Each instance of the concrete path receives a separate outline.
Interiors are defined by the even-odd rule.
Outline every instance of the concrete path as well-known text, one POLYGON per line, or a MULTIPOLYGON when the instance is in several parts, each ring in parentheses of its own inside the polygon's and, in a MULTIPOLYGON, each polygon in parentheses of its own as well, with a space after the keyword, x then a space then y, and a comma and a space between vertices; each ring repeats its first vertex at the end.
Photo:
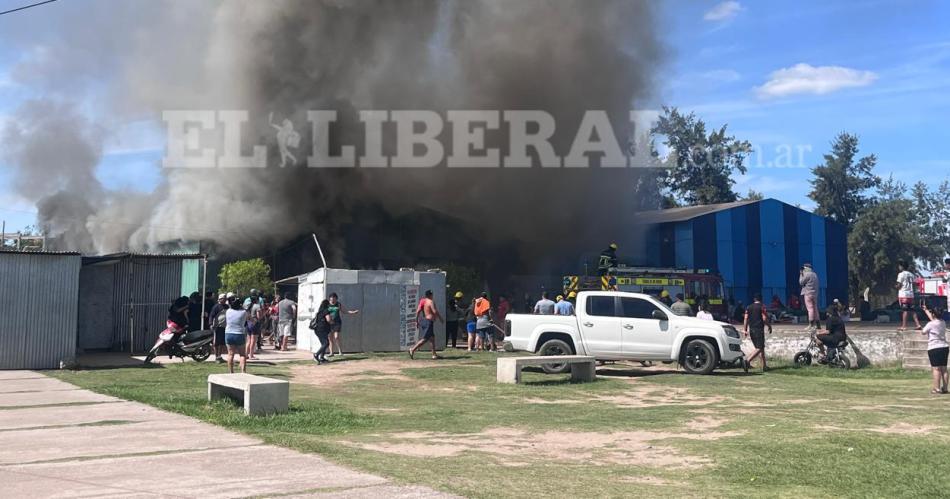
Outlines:
POLYGON ((204 498, 275 497, 441 498, 450 496, 425 488, 396 485, 384 478, 350 470, 330 463, 319 457, 265 444, 255 439, 183 416, 162 411, 146 405, 97 394, 37 373, 25 371, 0 371, 0 480, 5 498, 90 498, 200 497, 204 498))

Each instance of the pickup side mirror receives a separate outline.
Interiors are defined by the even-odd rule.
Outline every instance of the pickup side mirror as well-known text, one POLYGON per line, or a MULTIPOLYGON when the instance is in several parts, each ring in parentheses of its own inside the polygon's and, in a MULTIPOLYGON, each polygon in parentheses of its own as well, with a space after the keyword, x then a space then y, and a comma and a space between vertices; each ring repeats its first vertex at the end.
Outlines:
POLYGON ((660 310, 654 310, 652 313, 652 318, 660 321, 664 321, 668 320, 668 318, 666 314, 660 310))

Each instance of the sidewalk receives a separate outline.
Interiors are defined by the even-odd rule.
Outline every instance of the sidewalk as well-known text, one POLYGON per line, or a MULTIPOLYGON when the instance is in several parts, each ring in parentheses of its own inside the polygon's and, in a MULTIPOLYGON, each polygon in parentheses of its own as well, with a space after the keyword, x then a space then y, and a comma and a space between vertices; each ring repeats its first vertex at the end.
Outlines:
POLYGON ((450 496, 422 487, 396 485, 383 478, 350 470, 330 463, 319 457, 265 444, 255 439, 183 416, 162 411, 146 405, 97 394, 31 371, 0 371, 0 480, 4 489, 3 496, 13 498, 57 497, 62 498, 94 497, 102 498, 189 497, 199 498, 272 497, 442 498, 450 496))

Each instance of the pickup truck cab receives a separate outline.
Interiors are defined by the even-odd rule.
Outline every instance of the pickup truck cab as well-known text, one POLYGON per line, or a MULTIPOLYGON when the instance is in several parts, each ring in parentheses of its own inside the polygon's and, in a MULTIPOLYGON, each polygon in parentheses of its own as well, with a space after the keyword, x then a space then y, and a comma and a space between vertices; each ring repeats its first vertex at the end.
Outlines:
MULTIPOLYGON (((589 355, 600 361, 611 360, 677 362, 690 374, 708 374, 718 367, 746 367, 739 332, 729 324, 675 315, 670 308, 651 296, 644 294, 609 291, 586 291, 578 294, 575 316, 508 314, 505 326, 506 349, 532 352, 543 356, 554 355, 589 355)), ((563 372, 565 365, 550 364, 544 367, 546 372, 563 372)))

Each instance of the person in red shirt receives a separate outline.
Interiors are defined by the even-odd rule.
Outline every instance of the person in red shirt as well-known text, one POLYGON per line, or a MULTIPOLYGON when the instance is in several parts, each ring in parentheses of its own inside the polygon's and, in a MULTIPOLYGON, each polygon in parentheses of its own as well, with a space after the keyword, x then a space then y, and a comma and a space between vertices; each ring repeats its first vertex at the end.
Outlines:
POLYGON ((496 309, 496 315, 495 315, 497 322, 504 323, 506 316, 511 310, 511 305, 506 296, 502 295, 499 295, 499 302, 496 309))

